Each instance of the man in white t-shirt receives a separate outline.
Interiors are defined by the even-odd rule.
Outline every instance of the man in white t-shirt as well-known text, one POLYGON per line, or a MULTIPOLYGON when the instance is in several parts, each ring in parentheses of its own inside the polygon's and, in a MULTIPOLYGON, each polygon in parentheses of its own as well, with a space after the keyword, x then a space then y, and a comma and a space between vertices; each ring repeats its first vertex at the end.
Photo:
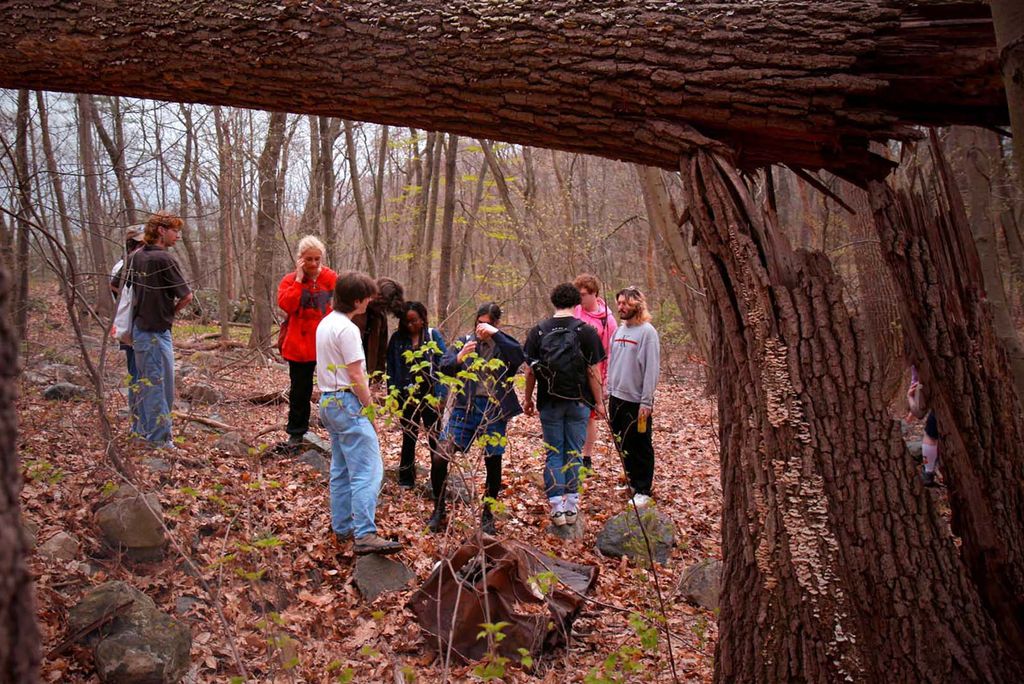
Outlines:
POLYGON ((321 392, 320 417, 331 438, 332 460, 330 471, 330 501, 332 530, 339 541, 355 538, 354 550, 356 554, 389 554, 401 550, 401 544, 378 536, 375 521, 375 510, 383 476, 383 466, 378 438, 372 422, 363 411, 372 403, 365 366, 365 358, 360 331, 350 318, 363 313, 378 291, 375 281, 364 273, 349 272, 338 276, 334 291, 333 311, 321 320, 316 332, 317 380, 321 392))

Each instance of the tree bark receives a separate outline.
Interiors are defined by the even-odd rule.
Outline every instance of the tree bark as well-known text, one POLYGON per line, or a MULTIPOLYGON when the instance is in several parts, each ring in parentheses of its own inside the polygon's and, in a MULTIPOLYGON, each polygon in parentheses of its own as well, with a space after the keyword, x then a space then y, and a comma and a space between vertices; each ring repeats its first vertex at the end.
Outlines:
POLYGON ((712 314, 717 366, 723 488, 723 589, 715 667, 717 682, 750 681, 1012 681, 1022 672, 1016 655, 997 636, 973 586, 965 579, 953 543, 907 458, 897 425, 887 416, 878 392, 877 374, 857 321, 846 310, 841 285, 824 254, 791 249, 767 212, 756 206, 741 177, 722 158, 699 152, 681 163, 686 200, 699 237, 712 314))
POLYGON ((587 153, 673 169, 680 150, 711 144, 746 168, 781 162, 807 168, 826 168, 849 175, 882 177, 892 164, 869 152, 868 141, 914 137, 907 124, 1005 124, 1007 113, 988 5, 981 1, 920 3, 909 0, 782 0, 724 5, 716 0, 661 5, 625 0, 594 5, 563 0, 523 0, 514 4, 431 0, 327 4, 305 0, 275 4, 254 0, 198 0, 189 3, 88 0, 72 4, 1 0, 0 5, 0 86, 117 94, 319 114, 587 153), (149 38, 154 27, 160 27, 160 41, 149 38))
POLYGON ((231 148, 229 125, 219 106, 214 106, 214 117, 218 150, 219 169, 217 182, 219 205, 218 315, 221 331, 221 343, 226 344, 230 337, 230 313, 232 260, 231 237, 235 214, 234 205, 236 201, 235 166, 231 148))
POLYGON ((343 124, 345 135, 349 173, 358 222, 367 261, 367 271, 372 278, 377 276, 376 256, 374 250, 369 223, 366 213, 364 201, 360 184, 358 164, 352 122, 346 119, 343 124))
POLYGON ((995 37, 1000 60, 1013 138, 1013 145, 1018 187, 1024 190, 1024 6, 1017 0, 989 0, 993 20, 995 37))
MULTIPOLYGON (((116 142, 107 131, 98 115, 95 104, 96 99, 92 98, 92 109, 94 114, 93 121, 97 134, 111 161, 125 210, 124 225, 134 225, 138 222, 132 185, 128 173, 124 157, 125 149, 116 142)), ((113 98, 112 111, 115 128, 120 128, 121 124, 118 120, 120 116, 117 98, 113 98)))
POLYGON ((321 228, 324 242, 327 249, 327 264, 337 271, 340 265, 339 256, 339 248, 334 214, 335 210, 335 187, 336 177, 334 165, 334 144, 340 132, 340 119, 322 116, 319 117, 320 149, 319 155, 321 168, 320 178, 322 182, 321 196, 321 228))
POLYGON ((93 262, 94 300, 96 308, 102 315, 112 312, 113 305, 108 284, 108 262, 105 238, 105 233, 102 229, 102 211, 97 180, 98 176, 92 137, 92 121, 95 115, 91 99, 88 95, 79 95, 77 99, 79 118, 78 127, 79 151, 83 172, 86 198, 84 224, 88 236, 93 262))
POLYGON ((447 336, 453 331, 452 322, 448 320, 450 315, 451 293, 453 237, 456 187, 458 183, 457 168, 458 144, 459 140, 457 135, 449 135, 446 150, 445 180, 446 184, 445 188, 441 232, 440 259, 438 277, 437 300, 437 324, 447 336))
POLYGON ((17 276, 14 323, 16 333, 19 339, 26 339, 28 311, 29 279, 29 238, 32 210, 31 191, 28 160, 29 138, 29 90, 21 89, 18 93, 18 101, 15 126, 16 134, 14 155, 18 201, 16 249, 15 265, 17 276))
POLYGON ((56 203, 59 222, 72 278, 72 282, 64 284, 73 290, 77 288, 76 278, 79 271, 76 246, 67 207, 62 178, 57 165, 49 129, 48 111, 46 106, 44 93, 36 91, 36 100, 40 121, 40 131, 45 162, 48 175, 56 203))
POLYGON ((19 339, 10 321, 11 279, 4 264, 0 264, 0 533, 4 541, 0 545, 0 681, 33 683, 38 681, 38 668, 40 661, 40 636, 36 622, 31 575, 26 562, 28 545, 22 529, 20 505, 21 478, 17 446, 17 413, 15 404, 20 363, 18 357, 19 339))
POLYGON ((433 163, 437 134, 430 130, 427 135, 422 154, 419 150, 417 137, 414 133, 413 147, 416 183, 420 193, 415 198, 414 226, 412 242, 410 246, 409 275, 408 279, 409 291, 419 297, 422 290, 420 279, 423 272, 421 265, 424 258, 423 245, 425 239, 432 183, 433 163))
POLYGON ((323 171, 320 161, 320 134, 318 117, 312 115, 307 117, 309 129, 309 148, 310 154, 309 177, 309 189, 305 206, 299 225, 299 235, 304 235, 318 231, 322 206, 323 181, 322 176, 323 171))
POLYGON ((904 327, 911 351, 938 422, 943 468, 949 491, 954 532, 961 537, 963 560, 1001 635, 1020 654, 1024 653, 1024 416, 1004 349, 999 345, 985 300, 982 276, 970 229, 943 198, 927 198, 906 191, 894 192, 874 181, 868 189, 882 250, 900 285, 904 327))
POLYGON ((375 188, 374 207, 372 222, 372 249, 377 259, 381 259, 380 238, 380 226, 382 215, 384 192, 384 183, 386 172, 388 144, 389 138, 389 126, 381 127, 374 187, 375 188))
POLYGON ((257 215, 257 227, 254 272, 252 331, 249 344, 250 348, 269 351, 270 347, 273 308, 276 303, 275 273, 273 265, 275 239, 280 223, 280 211, 278 200, 280 193, 278 172, 280 164, 287 118, 287 114, 275 112, 270 115, 267 137, 258 162, 259 186, 259 211, 257 215))

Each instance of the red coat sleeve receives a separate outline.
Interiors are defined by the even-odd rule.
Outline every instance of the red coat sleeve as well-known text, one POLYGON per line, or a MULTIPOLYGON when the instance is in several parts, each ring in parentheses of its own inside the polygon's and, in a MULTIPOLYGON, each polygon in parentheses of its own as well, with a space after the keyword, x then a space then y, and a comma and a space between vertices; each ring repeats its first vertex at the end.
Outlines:
POLYGON ((281 281, 279 285, 277 301, 278 305, 284 312, 290 316, 296 315, 299 309, 301 298, 302 288, 302 284, 296 281, 293 273, 288 273, 281 281))

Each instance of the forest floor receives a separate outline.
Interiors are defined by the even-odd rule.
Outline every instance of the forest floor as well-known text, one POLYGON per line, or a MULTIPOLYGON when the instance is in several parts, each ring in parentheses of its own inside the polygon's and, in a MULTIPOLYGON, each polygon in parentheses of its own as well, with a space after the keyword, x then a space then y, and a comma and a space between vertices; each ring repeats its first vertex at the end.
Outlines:
MULTIPOLYGON (((330 535, 327 487, 318 471, 267 448, 286 437, 281 430, 255 435, 284 421, 287 404, 257 406, 244 398, 288 387, 288 372, 279 366, 262 367, 248 350, 176 351, 178 362, 192 367, 180 386, 202 380, 224 393, 222 402, 185 409, 235 427, 254 449, 246 455, 230 455, 215 448, 218 432, 194 422, 175 421, 178 450, 156 454, 128 445, 126 403, 118 387, 125 375, 123 353, 108 345, 106 403, 123 456, 136 465, 141 487, 158 493, 172 541, 162 562, 133 563, 106 546, 92 516, 97 501, 122 480, 105 459, 94 400, 55 402, 42 399, 43 385, 30 382, 25 373, 57 362, 82 367, 81 354, 62 308, 36 305, 22 356, 19 444, 25 483, 22 495, 23 515, 37 526, 40 543, 63 529, 83 542, 78 558, 66 562, 31 556, 45 654, 68 637, 67 613, 88 588, 110 580, 124 580, 149 595, 162 610, 188 624, 192 635, 191 667, 185 682, 226 682, 239 675, 242 662, 251 681, 318 682, 439 681, 446 671, 452 681, 473 681, 475 664, 445 663, 427 642, 406 602, 440 558, 453 551, 471 530, 477 515, 463 508, 446 535, 429 535, 424 528, 433 503, 420 493, 399 489, 393 477, 401 439, 397 425, 377 424, 387 473, 376 514, 382 533, 400 539, 406 547, 398 557, 417 575, 405 590, 383 594, 371 603, 361 598, 352 580, 354 557, 330 535), (155 455, 171 464, 168 472, 153 472, 140 463, 155 455), (189 572, 184 554, 201 570, 189 572), (275 542, 254 548, 255 539, 275 542)), ((540 484, 542 443, 538 418, 519 417, 510 424, 501 499, 508 507, 498 518, 498 536, 525 542, 566 560, 598 566, 597 586, 576 622, 568 646, 538 659, 530 670, 510 661, 503 681, 673 681, 664 631, 653 648, 642 643, 632 615, 661 615, 658 588, 663 596, 675 670, 680 681, 711 681, 716 615, 683 602, 675 593, 683 571, 698 560, 720 557, 720 489, 715 405, 696 382, 683 375, 665 380, 658 391, 654 428, 657 510, 673 519, 677 542, 668 563, 653 572, 627 560, 602 556, 594 540, 605 521, 628 506, 621 468, 605 427, 581 501, 587 528, 583 539, 563 541, 547 533, 547 507, 540 484), (639 664, 642 670, 626 675, 622 668, 639 664)), ((89 650, 79 645, 44 660, 43 682, 98 682, 89 650)), ((428 465, 426 444, 419 444, 418 463, 428 465)), ((100 345, 95 335, 86 345, 95 354, 100 345)))

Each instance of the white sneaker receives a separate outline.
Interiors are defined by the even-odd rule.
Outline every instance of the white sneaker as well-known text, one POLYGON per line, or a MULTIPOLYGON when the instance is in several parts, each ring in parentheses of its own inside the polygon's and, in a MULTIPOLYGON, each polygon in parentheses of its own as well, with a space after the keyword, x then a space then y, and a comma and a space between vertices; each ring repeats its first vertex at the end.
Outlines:
POLYGON ((560 527, 567 525, 566 514, 560 511, 551 514, 551 522, 553 526, 560 527))
POLYGON ((633 495, 632 500, 634 504, 638 509, 647 507, 653 504, 653 500, 650 496, 643 494, 638 494, 633 495))
POLYGON ((565 523, 568 527, 576 524, 578 518, 578 514, 577 510, 564 511, 565 523))

